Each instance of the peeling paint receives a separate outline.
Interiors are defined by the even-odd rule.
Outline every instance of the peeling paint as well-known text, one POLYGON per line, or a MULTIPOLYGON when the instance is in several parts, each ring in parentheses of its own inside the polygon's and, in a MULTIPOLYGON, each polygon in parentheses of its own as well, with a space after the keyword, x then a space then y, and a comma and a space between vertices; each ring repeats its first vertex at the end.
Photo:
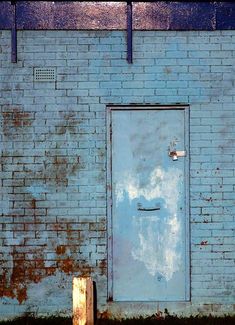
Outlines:
POLYGON ((158 272, 164 276, 169 281, 174 273, 180 268, 180 257, 176 250, 180 240, 181 235, 180 226, 176 212, 176 208, 178 205, 178 194, 177 192, 181 171, 174 168, 173 170, 164 171, 159 167, 157 167, 150 176, 149 184, 144 188, 138 188, 138 185, 133 185, 134 180, 129 177, 129 183, 121 189, 128 191, 128 195, 131 201, 142 196, 148 201, 155 199, 158 197, 164 197, 163 205, 165 209, 169 209, 170 213, 164 223, 165 225, 163 229, 162 221, 156 216, 145 217, 144 219, 134 216, 133 219, 134 227, 139 235, 139 245, 132 251, 132 255, 135 259, 143 262, 151 275, 155 276, 158 272), (156 233, 159 236, 156 238, 156 233))

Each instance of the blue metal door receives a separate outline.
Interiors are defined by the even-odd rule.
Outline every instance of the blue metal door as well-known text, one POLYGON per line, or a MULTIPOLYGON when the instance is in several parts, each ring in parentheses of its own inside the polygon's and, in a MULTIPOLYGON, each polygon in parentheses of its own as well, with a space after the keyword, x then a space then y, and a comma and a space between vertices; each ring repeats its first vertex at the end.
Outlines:
POLYGON ((184 107, 173 108, 148 109, 139 108, 131 109, 112 109, 110 122, 111 128, 111 187, 112 205, 110 209, 111 219, 110 255, 112 259, 110 266, 110 288, 114 301, 183 301, 188 299, 188 188, 187 184, 188 174, 188 142, 187 119, 188 109, 184 107))

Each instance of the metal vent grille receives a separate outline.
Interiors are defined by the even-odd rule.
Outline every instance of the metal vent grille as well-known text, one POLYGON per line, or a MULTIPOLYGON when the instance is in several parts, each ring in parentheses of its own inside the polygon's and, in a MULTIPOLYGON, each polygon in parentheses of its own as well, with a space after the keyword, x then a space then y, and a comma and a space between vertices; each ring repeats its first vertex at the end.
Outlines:
POLYGON ((48 82, 55 81, 56 73, 55 68, 34 68, 34 81, 39 82, 48 82))

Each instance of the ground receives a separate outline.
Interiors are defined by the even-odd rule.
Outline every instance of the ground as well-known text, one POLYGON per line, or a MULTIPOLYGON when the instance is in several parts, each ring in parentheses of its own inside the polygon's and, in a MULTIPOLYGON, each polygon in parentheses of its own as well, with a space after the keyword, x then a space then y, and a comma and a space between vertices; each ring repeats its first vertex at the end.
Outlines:
MULTIPOLYGON (((169 316, 164 319, 160 318, 154 316, 146 318, 119 320, 113 320, 101 319, 97 320, 96 325, 106 325, 125 324, 129 325, 138 324, 149 324, 168 325, 172 324, 177 325, 220 325, 224 324, 229 325, 235 324, 235 316, 231 317, 200 317, 180 318, 169 316)), ((23 317, 10 321, 6 321, 0 322, 0 325, 55 325, 53 324, 60 325, 72 325, 72 318, 57 318, 59 317, 51 318, 39 318, 27 317, 23 317)))

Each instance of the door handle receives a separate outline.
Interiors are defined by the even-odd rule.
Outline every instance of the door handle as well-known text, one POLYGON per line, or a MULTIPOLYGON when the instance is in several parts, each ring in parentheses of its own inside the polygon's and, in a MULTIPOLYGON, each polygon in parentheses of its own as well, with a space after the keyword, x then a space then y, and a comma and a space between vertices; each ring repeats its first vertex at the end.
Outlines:
POLYGON ((160 210, 160 207, 159 206, 146 208, 142 207, 141 203, 140 205, 139 203, 137 209, 139 211, 153 211, 160 210))

